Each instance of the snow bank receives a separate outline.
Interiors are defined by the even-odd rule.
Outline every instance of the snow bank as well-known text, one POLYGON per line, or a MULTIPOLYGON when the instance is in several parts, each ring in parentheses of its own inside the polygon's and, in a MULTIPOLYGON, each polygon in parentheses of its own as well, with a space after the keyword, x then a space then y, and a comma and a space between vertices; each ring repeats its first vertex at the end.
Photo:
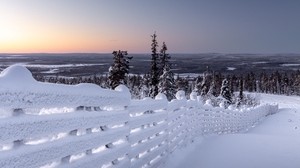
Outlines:
POLYGON ((0 106, 14 109, 19 108, 30 108, 32 107, 37 108, 66 107, 89 106, 99 107, 116 106, 121 107, 129 105, 130 101, 130 94, 128 90, 121 89, 117 88, 116 91, 104 89, 96 85, 86 83, 72 86, 68 85, 47 83, 37 82, 32 76, 29 70, 24 67, 20 65, 14 65, 2 71, 0 75, 0 106))

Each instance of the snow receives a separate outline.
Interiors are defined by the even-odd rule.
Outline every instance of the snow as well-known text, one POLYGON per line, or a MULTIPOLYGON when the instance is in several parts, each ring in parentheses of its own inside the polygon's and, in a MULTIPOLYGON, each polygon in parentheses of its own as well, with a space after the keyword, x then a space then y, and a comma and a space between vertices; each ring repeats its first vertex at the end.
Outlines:
POLYGON ((181 149, 174 153, 168 160, 165 166, 167 168, 179 168, 183 167, 196 168, 200 167, 209 168, 265 168, 269 167, 276 168, 281 168, 285 167, 290 168, 300 168, 300 112, 300 97, 290 96, 285 96, 261 94, 261 103, 279 104, 279 112, 268 117, 258 125, 246 133, 239 133, 235 134, 204 136, 199 138, 193 143, 186 148, 181 149))
POLYGON ((38 82, 32 78, 31 72, 21 65, 14 65, 2 71, 0 75, 0 133, 0 168, 19 167, 29 168, 34 167, 42 167, 46 168, 55 167, 105 167, 157 167, 169 157, 169 162, 166 166, 177 167, 250 167, 267 167, 273 164, 272 160, 276 158, 275 166, 282 166, 281 158, 288 157, 289 166, 298 165, 300 159, 298 153, 300 145, 295 139, 299 139, 299 112, 290 108, 300 109, 297 103, 300 99, 296 97, 289 97, 284 101, 285 97, 270 95, 262 95, 263 103, 271 103, 276 102, 280 103, 281 113, 270 116, 262 124, 246 133, 233 134, 229 133, 248 130, 251 126, 255 125, 272 112, 272 106, 262 105, 257 107, 238 110, 234 109, 214 108, 199 102, 199 97, 194 93, 190 94, 191 100, 187 100, 184 91, 178 91, 174 100, 168 102, 165 95, 159 94, 154 99, 148 98, 141 100, 131 100, 128 88, 122 85, 113 90, 103 89, 96 85, 90 84, 82 84, 73 86, 38 82), (222 136, 213 135, 218 133, 227 134, 222 136), (185 149, 179 149, 187 145, 191 146, 185 149), (174 155, 169 156, 169 152, 175 152, 174 155), (193 143, 195 136, 200 137, 193 143), (278 130, 274 130, 273 124, 278 130), (180 161, 181 157, 185 159, 180 161))
MULTIPOLYGON (((87 106, 102 107, 117 106, 122 107, 127 106, 130 102, 130 94, 128 88, 124 89, 125 85, 122 89, 110 90, 104 89, 94 84, 84 83, 76 85, 68 85, 47 83, 37 82, 32 76, 31 72, 22 65, 14 65, 7 68, 1 72, 0 77, 0 106, 9 108, 28 108, 32 107, 37 108, 47 108, 70 107, 77 107, 78 105, 87 106)), ((2 112, 0 116, 3 116, 2 112)))
POLYGON ((296 66, 300 66, 300 64, 282 64, 279 66, 285 67, 296 66))
POLYGON ((227 67, 227 70, 232 71, 236 70, 236 68, 234 67, 227 67))
POLYGON ((175 98, 176 96, 177 100, 181 100, 186 99, 185 94, 185 92, 181 90, 180 90, 176 93, 175 98))
POLYGON ((201 76, 203 76, 203 74, 199 73, 182 73, 178 74, 180 78, 181 77, 188 78, 186 77, 195 78, 201 76))
POLYGON ((258 62, 254 62, 251 64, 265 64, 269 63, 264 61, 260 61, 258 62))
POLYGON ((58 73, 59 71, 59 69, 51 69, 48 71, 44 71, 40 73, 43 73, 47 74, 58 73))
POLYGON ((102 66, 107 64, 68 64, 56 65, 52 65, 36 64, 25 64, 27 65, 23 65, 29 68, 63 68, 78 67, 94 66, 102 66))

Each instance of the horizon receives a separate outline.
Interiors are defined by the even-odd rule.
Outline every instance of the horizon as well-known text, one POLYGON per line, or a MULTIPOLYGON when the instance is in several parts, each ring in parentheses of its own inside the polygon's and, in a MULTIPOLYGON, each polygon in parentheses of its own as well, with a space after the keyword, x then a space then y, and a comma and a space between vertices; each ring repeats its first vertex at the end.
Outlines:
POLYGON ((126 50, 132 53, 150 53, 151 34, 157 32, 159 47, 164 40, 169 48, 168 53, 175 53, 193 54, 204 53, 260 53, 264 54, 275 53, 300 53, 299 42, 300 44, 300 23, 298 19, 300 12, 300 1, 294 1, 290 0, 284 1, 277 0, 271 1, 262 0, 244 1, 229 0, 225 2, 220 0, 214 1, 204 0, 184 2, 179 0, 167 0, 162 2, 158 0, 149 1, 140 1, 136 0, 124 2, 120 0, 112 1, 93 0, 88 2, 81 0, 54 0, 50 1, 42 0, 1 0, 0 5, 0 53, 109 53, 115 50, 126 50))
MULTIPOLYGON (((270 56, 275 55, 281 55, 285 54, 290 55, 299 55, 300 53, 299 51, 299 53, 293 52, 295 53, 287 53, 289 52, 283 53, 262 53, 248 53, 244 52, 228 53, 214 52, 190 53, 184 53, 177 52, 179 53, 168 53, 166 54, 173 55, 177 55, 181 54, 194 55, 214 54, 227 55, 236 55, 240 54, 251 55, 266 55, 270 56)), ((10 52, 4 53, 6 52, 1 53, 0 51, 0 55, 9 54, 9 56, 18 56, 23 54, 27 55, 28 54, 112 54, 113 50, 112 52, 10 52)), ((149 52, 142 53, 134 52, 132 53, 128 51, 127 50, 128 54, 141 55, 151 55, 151 53, 149 52)))

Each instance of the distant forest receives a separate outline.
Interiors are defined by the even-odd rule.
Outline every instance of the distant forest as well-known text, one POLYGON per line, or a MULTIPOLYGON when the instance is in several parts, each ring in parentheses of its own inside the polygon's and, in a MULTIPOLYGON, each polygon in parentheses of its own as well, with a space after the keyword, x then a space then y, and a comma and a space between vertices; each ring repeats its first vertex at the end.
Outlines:
MULTIPOLYGON (((231 93, 239 91, 239 84, 240 80, 243 80, 243 85, 244 91, 252 92, 265 93, 275 94, 294 95, 300 95, 300 70, 290 74, 284 73, 275 72, 271 74, 262 73, 258 75, 252 72, 242 75, 237 76, 235 75, 224 75, 220 72, 216 72, 208 71, 203 75, 196 77, 181 77, 178 75, 174 76, 176 90, 181 90, 185 91, 187 96, 193 91, 195 91, 200 95, 204 95, 213 83, 214 82, 216 86, 216 93, 220 93, 222 82, 225 78, 228 80, 231 93)), ((108 75, 87 77, 76 77, 72 78, 54 77, 48 77, 46 78, 40 75, 35 75, 35 78, 39 81, 54 83, 57 83, 73 85, 81 83, 93 83, 98 85, 104 88, 110 88, 109 84, 108 75)), ((148 96, 149 88, 149 73, 144 75, 132 75, 126 76, 125 83, 124 83, 130 90, 133 98, 143 98, 148 96)))
POLYGON ((233 104, 237 105, 246 104, 251 104, 256 103, 249 97, 245 96, 244 92, 253 92, 274 94, 295 95, 300 95, 300 70, 289 73, 283 73, 278 71, 271 73, 262 72, 258 74, 251 72, 240 74, 225 74, 213 70, 213 67, 206 67, 206 71, 201 75, 194 77, 174 75, 172 71, 171 57, 167 52, 167 46, 164 41, 159 51, 158 46, 157 37, 155 33, 152 35, 151 52, 151 67, 148 73, 140 75, 128 75, 130 71, 130 60, 133 58, 128 55, 127 51, 113 51, 113 63, 109 69, 109 73, 105 75, 85 77, 63 78, 65 77, 46 77, 39 75, 33 76, 39 81, 74 85, 81 83, 93 83, 105 88, 109 88, 113 89, 120 84, 126 85, 129 89, 134 99, 141 99, 145 97, 150 97, 154 98, 158 93, 164 93, 169 100, 175 99, 175 93, 180 90, 185 91, 187 97, 193 92, 202 99, 203 102, 211 101, 211 105, 219 105, 220 102, 224 102, 228 105, 233 104))

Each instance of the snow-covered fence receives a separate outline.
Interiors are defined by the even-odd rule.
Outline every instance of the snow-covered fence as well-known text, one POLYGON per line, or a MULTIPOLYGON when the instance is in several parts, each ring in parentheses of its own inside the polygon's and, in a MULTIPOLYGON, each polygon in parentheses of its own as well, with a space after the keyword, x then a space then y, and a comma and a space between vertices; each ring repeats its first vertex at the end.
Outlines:
POLYGON ((0 168, 21 167, 41 167, 45 168, 56 167, 83 167, 87 168, 102 167, 158 167, 162 165, 170 153, 183 146, 187 145, 197 137, 207 134, 233 133, 247 130, 257 123, 266 116, 276 112, 279 107, 268 105, 263 105, 253 108, 239 110, 219 108, 214 108, 208 105, 204 105, 197 100, 197 96, 193 92, 188 101, 185 97, 184 92, 180 91, 176 94, 176 98, 169 103, 164 94, 159 94, 155 99, 131 100, 129 90, 125 87, 121 86, 114 90, 106 90, 91 84, 84 84, 72 86, 42 83, 35 81, 28 70, 20 66, 13 66, 3 71, 0 76, 0 164, 0 168))
POLYGON ((252 126, 254 126, 267 116, 276 113, 278 109, 278 105, 261 105, 256 107, 250 108, 245 108, 240 110, 234 109, 215 108, 208 106, 203 106, 203 110, 200 115, 200 119, 202 131, 202 134, 222 134, 242 132, 248 131, 252 126))
POLYGON ((101 89, 95 85, 87 84, 74 86, 58 85, 37 82, 32 77, 31 73, 26 69, 20 66, 14 66, 2 71, 0 78, 0 105, 1 109, 0 130, 0 168, 25 167, 25 168, 38 167, 53 167, 57 166, 64 167, 100 167, 106 164, 113 164, 122 167, 128 167, 130 162, 127 156, 130 151, 130 145, 127 140, 129 133, 128 123, 129 119, 128 112, 125 108, 130 104, 130 93, 126 87, 120 87, 113 91, 101 89))
POLYGON ((164 160, 163 158, 167 156, 168 142, 168 113, 166 108, 168 103, 166 98, 157 96, 155 100, 148 98, 141 100, 133 100, 131 104, 128 109, 130 116, 129 124, 130 128, 129 142, 131 145, 131 151, 129 155, 131 162, 131 167, 135 168, 139 168, 143 166, 157 167, 164 160))

